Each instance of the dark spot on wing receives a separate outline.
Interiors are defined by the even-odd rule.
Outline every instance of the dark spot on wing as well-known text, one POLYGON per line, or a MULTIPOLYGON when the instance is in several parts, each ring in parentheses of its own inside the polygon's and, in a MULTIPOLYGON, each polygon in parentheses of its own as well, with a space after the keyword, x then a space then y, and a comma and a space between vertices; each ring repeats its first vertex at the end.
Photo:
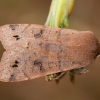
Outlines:
POLYGON ((19 40, 20 39, 18 35, 17 35, 12 36, 16 38, 16 40, 19 40))
POLYGON ((9 79, 9 81, 14 81, 15 80, 15 76, 12 74, 9 79))
POLYGON ((16 59, 14 65, 11 66, 14 68, 18 67, 18 65, 19 63, 16 59))
POLYGON ((41 72, 44 72, 45 70, 43 67, 42 62, 39 60, 35 60, 34 62, 34 66, 38 67, 41 72))
POLYGON ((41 37, 41 33, 38 33, 34 34, 34 37, 37 38, 41 37))
POLYGON ((34 66, 41 66, 42 64, 42 62, 38 60, 35 60, 34 62, 34 66))
POLYGON ((14 30, 17 28, 15 27, 19 25, 10 25, 10 27, 13 31, 14 30))

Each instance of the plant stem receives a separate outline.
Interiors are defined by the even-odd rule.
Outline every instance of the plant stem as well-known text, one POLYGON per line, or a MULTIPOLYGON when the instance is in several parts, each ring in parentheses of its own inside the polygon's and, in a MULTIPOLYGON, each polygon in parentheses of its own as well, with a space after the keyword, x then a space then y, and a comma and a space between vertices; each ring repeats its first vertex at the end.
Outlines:
MULTIPOLYGON (((48 26, 50 26, 62 28, 68 27, 68 19, 72 11, 73 6, 74 4, 74 0, 52 0, 52 1, 48 17, 45 25, 48 26)), ((45 77, 47 81, 56 80, 57 84, 58 83, 60 78, 66 74, 66 72, 58 72, 60 73, 56 73, 45 76, 45 77)))
POLYGON ((45 25, 48 26, 58 27, 63 28, 68 27, 68 19, 72 11, 73 6, 74 2, 74 0, 52 0, 52 1, 49 13, 47 20, 45 25))

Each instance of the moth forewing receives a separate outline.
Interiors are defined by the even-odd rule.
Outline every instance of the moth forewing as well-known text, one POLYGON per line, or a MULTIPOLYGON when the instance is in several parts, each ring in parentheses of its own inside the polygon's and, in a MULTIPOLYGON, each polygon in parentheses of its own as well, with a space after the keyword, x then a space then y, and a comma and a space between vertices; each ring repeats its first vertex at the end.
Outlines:
POLYGON ((91 31, 78 31, 70 29, 64 29, 49 27, 40 25, 30 24, 13 24, 11 25, 6 25, 1 27, 0 30, 0 39, 2 43, 6 50, 4 53, 0 63, 0 81, 10 82, 21 81, 32 79, 36 78, 55 73, 60 72, 66 71, 77 68, 81 68, 81 66, 85 66, 89 64, 94 61, 94 60, 100 53, 100 46, 99 42, 91 31))

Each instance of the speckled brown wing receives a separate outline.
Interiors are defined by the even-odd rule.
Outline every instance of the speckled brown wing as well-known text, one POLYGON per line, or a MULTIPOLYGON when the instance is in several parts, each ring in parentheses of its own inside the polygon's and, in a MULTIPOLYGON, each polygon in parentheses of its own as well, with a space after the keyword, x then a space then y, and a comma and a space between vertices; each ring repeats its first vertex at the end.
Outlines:
MULTIPOLYGON (((2 42, 6 49, 1 60, 0 67, 0 80, 2 81, 9 82, 22 81, 36 78, 41 77, 46 75, 63 71, 72 70, 70 69, 79 68, 85 66, 89 64, 99 55, 100 51, 100 45, 98 41, 95 37, 93 33, 88 31, 78 31, 67 29, 54 28, 42 26, 39 26, 40 28, 40 30, 32 33, 33 28, 36 27, 37 27, 38 30, 38 25, 30 25, 24 24, 26 25, 17 25, 24 30, 23 34, 19 32, 22 32, 23 31, 17 32, 16 36, 17 35, 19 35, 20 40, 19 38, 17 41, 12 41, 12 39, 13 35, 9 36, 8 40, 1 39, 2 42), (24 29, 23 26, 31 27, 31 30, 30 28, 24 29), (8 44, 5 42, 9 41, 9 43, 8 44)), ((6 29, 10 26, 8 25, 4 26, 3 25, 2 29, 4 28, 6 29)), ((0 30, 0 34, 3 36, 1 32, 0 30)), ((11 32, 10 34, 16 34, 11 32)))
POLYGON ((34 33, 40 33, 40 29, 44 28, 44 26, 40 25, 36 25, 32 24, 34 25, 24 24, 9 24, 11 25, 7 24, 9 25, 5 25, 1 27, 0 28, 0 40, 1 40, 4 47, 6 49, 11 45, 17 42, 22 42, 24 38, 33 38, 34 37, 34 33))
POLYGON ((53 41, 57 41, 59 39, 59 35, 67 36, 65 35, 70 34, 77 32, 76 33, 79 31, 67 29, 64 29, 49 27, 41 25, 29 24, 11 24, 9 25, 5 25, 1 27, 0 28, 0 40, 1 40, 4 47, 6 49, 10 46, 15 43, 19 43, 20 41, 20 43, 27 39, 31 39, 30 38, 37 40, 36 39, 40 40, 42 39, 46 41, 50 40, 53 41))

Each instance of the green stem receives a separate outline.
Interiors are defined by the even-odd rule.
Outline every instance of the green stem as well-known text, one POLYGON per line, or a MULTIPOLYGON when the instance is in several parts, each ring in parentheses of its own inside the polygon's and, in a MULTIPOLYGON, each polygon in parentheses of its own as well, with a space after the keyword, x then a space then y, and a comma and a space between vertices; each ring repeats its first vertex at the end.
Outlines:
MULTIPOLYGON (((58 27, 63 28, 68 27, 68 19, 73 7, 74 1, 75 0, 52 0, 52 1, 49 13, 47 20, 45 25, 48 26, 58 27)), ((63 76, 67 73, 65 72, 58 72, 60 73, 56 73, 45 76, 46 80, 48 81, 57 80, 55 81, 59 82, 59 79, 63 77, 61 76, 63 76)))
MULTIPOLYGON (((52 1, 48 17, 45 25, 48 26, 58 27, 63 28, 68 27, 68 19, 71 13, 73 7, 74 1, 75 0, 52 0, 52 1)), ((74 83, 75 74, 80 74, 88 72, 89 71, 84 68, 80 68, 78 69, 74 69, 69 71, 70 77, 71 82, 74 83)), ((61 76, 66 74, 66 72, 60 72, 58 73, 51 74, 46 76, 46 80, 48 81, 55 80, 58 82, 59 82, 59 79, 63 77, 61 76)))
POLYGON ((65 28, 63 27, 68 27, 68 18, 72 10, 73 5, 74 1, 75 0, 52 0, 52 1, 49 13, 47 20, 45 25, 50 26, 58 27, 65 28))

